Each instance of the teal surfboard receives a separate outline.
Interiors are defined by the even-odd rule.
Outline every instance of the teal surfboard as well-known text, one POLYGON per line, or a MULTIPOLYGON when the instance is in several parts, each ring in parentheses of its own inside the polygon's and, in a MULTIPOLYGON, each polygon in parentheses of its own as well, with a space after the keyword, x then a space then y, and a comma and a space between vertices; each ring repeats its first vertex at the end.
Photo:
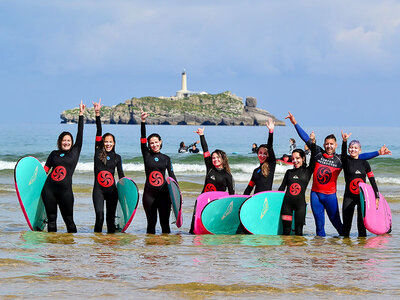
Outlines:
POLYGON ((180 189, 178 183, 171 177, 166 178, 167 183, 170 197, 173 211, 175 216, 175 223, 178 228, 182 227, 183 222, 182 209, 182 203, 183 203, 180 189))
POLYGON ((243 203, 249 196, 245 195, 231 195, 210 202, 205 206, 201 214, 201 220, 204 226, 210 233, 215 234, 225 234, 230 235, 234 234, 243 233, 243 230, 241 229, 239 215, 239 210, 243 203))
POLYGON ((278 235, 282 234, 282 222, 280 214, 285 192, 269 191, 259 193, 250 198, 245 201, 240 209, 239 217, 242 224, 246 230, 253 234, 278 235))
POLYGON ((121 232, 125 232, 131 223, 136 212, 139 200, 139 192, 137 186, 133 180, 126 177, 124 177, 119 180, 117 184, 118 196, 118 202, 117 206, 115 222, 116 226, 116 230, 121 232))
POLYGON ((20 159, 17 163, 14 170, 14 179, 17 196, 23 213, 30 229, 34 231, 43 231, 44 228, 47 222, 47 217, 43 201, 41 195, 42 190, 47 177, 46 173, 42 165, 36 158, 29 156, 20 159))

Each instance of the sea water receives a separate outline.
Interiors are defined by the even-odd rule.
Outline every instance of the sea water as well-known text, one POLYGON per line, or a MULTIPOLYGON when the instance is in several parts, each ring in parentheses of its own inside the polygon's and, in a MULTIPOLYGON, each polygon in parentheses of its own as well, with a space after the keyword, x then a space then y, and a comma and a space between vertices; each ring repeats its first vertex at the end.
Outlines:
MULTIPOLYGON (((163 140, 162 152, 171 157, 175 174, 181 186, 184 201, 183 208, 184 223, 180 229, 171 224, 171 235, 161 235, 158 226, 156 235, 146 235, 146 218, 140 201, 136 216, 126 234, 93 234, 93 227, 95 219, 91 195, 94 180, 93 164, 95 125, 85 125, 82 153, 73 178, 75 198, 75 219, 79 233, 67 234, 60 215, 58 221, 59 233, 30 232, 18 204, 13 181, 13 170, 18 158, 31 154, 44 163, 49 153, 55 148, 58 134, 66 129, 76 135, 77 124, 21 124, 13 126, 0 125, 0 286, 0 297, 19 298, 149 298, 167 297, 204 299, 231 298, 344 297, 394 297, 400 295, 400 237, 398 231, 400 204, 400 143, 397 138, 400 134, 400 128, 368 128, 364 127, 338 128, 321 127, 304 129, 308 132, 314 130, 317 137, 317 144, 321 145, 325 136, 333 132, 338 138, 338 153, 341 145, 340 130, 353 133, 351 137, 360 140, 363 152, 374 151, 385 143, 394 155, 375 158, 369 161, 374 172, 380 192, 385 196, 391 206, 393 218, 393 233, 382 236, 369 235, 365 238, 358 238, 355 222, 349 238, 339 238, 327 218, 326 223, 327 238, 315 237, 315 225, 309 205, 303 237, 237 235, 231 236, 196 236, 188 234, 195 198, 201 191, 206 173, 202 154, 179 154, 177 150, 181 140, 188 144, 198 140, 195 126, 147 126, 147 133, 158 132, 163 140)), ((266 127, 221 127, 205 126, 205 134, 210 151, 218 148, 227 151, 237 194, 243 192, 258 161, 256 155, 250 153, 252 143, 266 143, 268 132, 266 127)), ((145 179, 140 149, 140 125, 103 125, 103 132, 109 131, 117 137, 116 150, 122 157, 125 175, 134 179, 138 185, 141 198, 145 179)), ((304 146, 291 125, 284 127, 276 127, 274 135, 274 148, 277 158, 289 151, 289 137, 295 138, 300 149, 304 146)), ((289 166, 277 165, 273 189, 278 188, 289 166)), ((344 192, 344 182, 342 174, 338 181, 339 206, 344 192)))

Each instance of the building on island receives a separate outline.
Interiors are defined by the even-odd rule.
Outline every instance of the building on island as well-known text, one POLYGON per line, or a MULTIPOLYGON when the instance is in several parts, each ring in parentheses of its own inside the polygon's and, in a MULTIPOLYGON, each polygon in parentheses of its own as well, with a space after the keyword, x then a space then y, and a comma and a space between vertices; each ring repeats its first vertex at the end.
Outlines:
POLYGON ((176 92, 176 94, 175 98, 179 99, 183 98, 188 97, 191 95, 195 95, 197 94, 204 95, 209 93, 203 91, 201 92, 195 92, 187 90, 187 78, 185 68, 182 72, 182 80, 181 89, 176 92))

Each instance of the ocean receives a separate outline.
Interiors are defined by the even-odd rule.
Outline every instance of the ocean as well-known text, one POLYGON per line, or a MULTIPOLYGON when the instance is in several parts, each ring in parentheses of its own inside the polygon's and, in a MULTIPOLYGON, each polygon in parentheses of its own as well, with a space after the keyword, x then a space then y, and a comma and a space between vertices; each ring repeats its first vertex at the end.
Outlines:
MULTIPOLYGON (((60 215, 58 221, 59 233, 30 232, 19 206, 14 186, 13 171, 18 158, 27 155, 35 156, 44 163, 49 153, 56 148, 56 140, 61 131, 69 131, 76 136, 77 124, 21 124, 13 126, 1 124, 0 129, 0 267, 0 298, 113 298, 117 297, 138 298, 155 298, 164 297, 206 299, 239 298, 278 298, 391 297, 400 296, 400 237, 398 232, 400 201, 400 128, 369 128, 365 127, 333 128, 326 127, 304 128, 307 132, 314 130, 317 138, 317 144, 321 145, 325 136, 333 132, 338 139, 340 152, 341 139, 340 130, 353 133, 351 138, 360 140, 363 152, 375 151, 385 143, 394 155, 375 158, 369 161, 374 172, 380 192, 386 197, 392 209, 393 221, 393 233, 382 236, 369 235, 365 238, 358 238, 356 224, 353 225, 350 238, 339 238, 335 230, 326 218, 327 238, 315 237, 315 226, 309 204, 303 237, 237 235, 233 236, 196 236, 188 234, 195 199, 202 189, 205 173, 202 154, 179 154, 177 150, 181 141, 190 144, 197 140, 196 126, 147 126, 147 133, 158 132, 163 140, 162 152, 171 157, 175 174, 181 186, 184 201, 183 208, 184 223, 180 229, 171 224, 171 235, 162 235, 158 225, 156 235, 146 235, 146 221, 141 201, 134 219, 126 234, 93 234, 93 227, 95 218, 91 196, 93 181, 93 164, 95 125, 85 124, 82 153, 73 178, 75 198, 75 219, 79 233, 67 234, 60 215)), ((266 143, 268 132, 266 127, 253 127, 205 126, 205 134, 210 150, 218 148, 224 150, 228 155, 237 193, 242 194, 254 170, 258 165, 258 159, 251 151, 252 143, 266 143)), ((125 175, 135 180, 142 194, 145 179, 140 147, 140 125, 103 125, 103 132, 112 132, 116 137, 116 150, 122 157, 125 175)), ((289 138, 295 138, 300 149, 304 146, 292 125, 284 127, 275 127, 274 148, 277 157, 289 151, 289 138)), ((278 189, 286 170, 291 166, 277 165, 273 188, 278 189)), ((340 207, 344 190, 344 181, 342 173, 338 181, 338 195, 340 207)))

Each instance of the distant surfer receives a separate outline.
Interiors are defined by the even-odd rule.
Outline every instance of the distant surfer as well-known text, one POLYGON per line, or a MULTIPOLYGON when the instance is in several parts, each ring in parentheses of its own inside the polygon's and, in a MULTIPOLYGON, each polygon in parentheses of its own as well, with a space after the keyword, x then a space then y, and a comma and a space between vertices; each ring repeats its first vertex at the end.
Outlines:
POLYGON ((145 123, 148 113, 141 111, 141 149, 145 167, 146 179, 143 195, 143 205, 147 219, 147 234, 155 234, 155 229, 157 221, 157 211, 158 211, 162 233, 170 233, 169 219, 171 211, 171 203, 165 174, 167 170, 170 177, 177 181, 172 168, 170 157, 160 152, 162 145, 162 140, 159 134, 155 133, 151 134, 146 138, 146 128, 145 123))
POLYGON ((115 153, 115 137, 110 133, 106 133, 102 136, 102 128, 100 116, 101 104, 101 98, 98 103, 93 102, 96 119, 96 127, 97 129, 95 143, 94 168, 94 186, 92 195, 96 218, 94 229, 94 232, 102 232, 104 220, 104 201, 106 201, 106 215, 107 233, 114 233, 116 229, 115 226, 115 217, 118 200, 118 193, 114 177, 115 169, 117 169, 119 180, 125 176, 122 167, 122 161, 120 155, 115 153))
POLYGON ((254 193, 273 190, 272 189, 273 180, 276 166, 276 159, 273 147, 273 141, 274 123, 272 119, 269 119, 266 125, 269 130, 268 140, 267 144, 261 144, 258 148, 257 155, 259 160, 260 166, 254 169, 252 176, 244 192, 244 195, 250 195, 254 187, 255 189, 254 193))
MULTIPOLYGON (((336 192, 337 190, 337 178, 342 168, 341 156, 335 153, 337 146, 336 137, 332 134, 326 137, 324 141, 324 149, 318 146, 315 156, 315 166, 313 176, 313 184, 310 198, 311 206, 316 225, 316 234, 319 236, 324 236, 326 235, 324 227, 325 223, 325 209, 332 224, 340 235, 343 235, 343 226, 340 217, 336 192)), ((301 139, 306 143, 308 147, 311 147, 311 139, 307 134, 300 126, 295 119, 293 115, 289 112, 288 116, 285 118, 289 119, 294 126, 301 139)), ((383 147, 378 151, 363 154, 358 157, 361 159, 369 159, 377 156, 381 154, 386 154, 383 147)))
POLYGON ((289 141, 290 145, 289 143, 289 153, 287 154, 291 155, 293 151, 293 150, 297 148, 295 139, 294 138, 290 138, 289 141))
POLYGON ((191 148, 189 150, 190 153, 195 153, 193 154, 199 153, 199 150, 196 146, 196 144, 193 144, 191 148))
POLYGON ((347 150, 347 141, 351 134, 352 133, 342 133, 342 151, 341 155, 342 163, 346 185, 343 200, 342 212, 343 218, 343 236, 348 237, 350 233, 355 207, 357 206, 357 225, 359 237, 366 237, 366 229, 364 225, 361 209, 360 200, 360 194, 359 183, 366 181, 367 176, 375 193, 376 203, 377 208, 379 204, 379 194, 374 175, 368 162, 359 158, 361 151, 361 143, 357 140, 352 140, 349 145, 347 150), (345 154, 348 150, 349 155, 345 154))
POLYGON ((81 101, 79 108, 79 113, 78 130, 75 143, 74 145, 72 133, 64 131, 59 135, 57 143, 58 150, 52 151, 47 159, 44 168, 49 175, 47 178, 42 191, 42 197, 48 219, 48 232, 57 232, 57 204, 60 209, 60 211, 69 233, 76 233, 77 229, 73 217, 74 197, 72 187, 72 177, 75 169, 78 162, 82 146, 83 136, 84 119, 83 115, 85 110, 85 106, 81 101))
POLYGON ((254 143, 252 144, 251 153, 257 153, 258 149, 258 147, 256 143, 254 143))
POLYGON ((180 144, 180 146, 178 150, 178 153, 187 153, 189 150, 190 149, 198 143, 200 141, 195 141, 195 142, 187 146, 186 146, 184 142, 182 141, 180 144))
POLYGON ((293 221, 293 214, 294 212, 295 231, 295 235, 303 235, 303 227, 305 223, 306 207, 305 193, 309 182, 313 173, 315 165, 315 157, 316 147, 315 143, 311 143, 312 159, 307 167, 305 152, 301 149, 294 149, 292 152, 292 160, 294 168, 286 171, 284 178, 281 185, 278 190, 281 191, 286 191, 285 193, 281 210, 281 214, 283 229, 283 235, 290 235, 293 221))
MULTIPOLYGON (((200 137, 200 142, 202 147, 204 159, 206 167, 206 176, 204 185, 201 193, 212 191, 224 191, 228 190, 229 194, 232 195, 235 193, 234 188, 234 181, 230 169, 228 158, 225 152, 221 150, 217 149, 210 154, 206 140, 204 134, 204 126, 203 128, 199 128, 195 131, 200 137)), ((194 226, 194 221, 195 211, 197 203, 195 203, 195 207, 192 220, 191 227, 189 232, 193 234, 194 226)))

